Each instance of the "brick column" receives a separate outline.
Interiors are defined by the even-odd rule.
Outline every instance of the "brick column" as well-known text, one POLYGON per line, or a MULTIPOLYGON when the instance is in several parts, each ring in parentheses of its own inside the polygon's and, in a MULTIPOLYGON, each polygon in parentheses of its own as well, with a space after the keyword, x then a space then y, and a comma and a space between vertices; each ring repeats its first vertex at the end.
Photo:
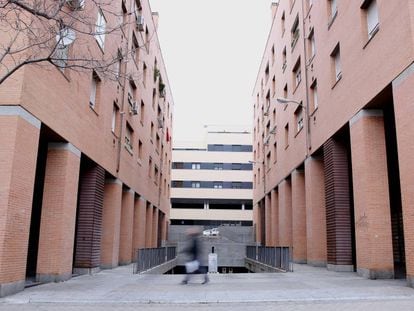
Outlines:
POLYGON ((72 274, 74 241, 76 218, 77 201, 80 161, 81 152, 71 144, 67 143, 49 143, 47 157, 42 206, 37 267, 37 280, 41 282, 62 281, 71 278, 72 274))
POLYGON ((271 225, 271 246, 278 246, 279 244, 279 199, 278 190, 275 189, 271 191, 271 225))
POLYGON ((407 281, 410 286, 414 287, 414 186, 414 146, 413 142, 414 124, 412 120, 414 113, 414 105, 413 101, 414 97, 414 62, 396 79, 392 82, 395 114, 397 141, 398 155, 400 174, 401 196, 402 202, 403 222, 404 232, 407 281))
POLYGON ((272 237, 271 232, 273 224, 272 221, 272 217, 271 204, 272 206, 271 199, 271 195, 270 193, 265 195, 265 242, 265 246, 270 246, 271 244, 271 239, 272 237))
POLYGON ((133 258, 136 259, 136 251, 140 248, 145 248, 145 236, 146 214, 146 200, 141 196, 135 199, 134 213, 134 217, 133 240, 133 258))
POLYGON ((350 120, 352 167, 354 198, 354 203, 356 246, 357 270, 358 274, 371 279, 384 278, 394 278, 391 218, 388 183, 387 162, 383 114, 382 110, 362 110, 350 120))
POLYGON ((122 199, 121 219, 120 234, 119 262, 120 265, 130 264, 132 260, 132 251, 133 235, 134 213, 134 196, 135 194, 133 190, 129 189, 124 191, 123 190, 122 199))
POLYGON ((101 253, 101 267, 105 269, 110 269, 118 266, 119 258, 120 232, 121 215, 122 193, 122 182, 118 179, 106 179, 105 181, 102 226, 101 253))
POLYGON ((159 212, 158 208, 154 206, 153 210, 152 229, 152 241, 151 243, 152 247, 158 247, 158 243, 159 223, 159 212))
POLYGON ((292 185, 291 189, 292 193, 292 231, 293 253, 293 258, 294 262, 299 263, 307 263, 307 252, 306 225, 306 221, 305 182, 304 172, 301 170, 295 170, 292 174, 292 185))
POLYGON ((305 179, 306 203, 307 253, 307 263, 314 266, 326 266, 327 262, 326 226, 325 192, 324 169, 323 159, 315 157, 309 157, 305 162, 305 179))
POLYGON ((19 106, 0 106, 0 239, 1 243, 0 260, 0 298, 24 289, 31 213, 33 196, 40 127, 41 122, 19 106))
POLYGON ((291 188, 291 184, 290 180, 283 180, 279 185, 279 238, 280 246, 292 246, 292 201, 291 188))
POLYGON ((152 243, 153 223, 153 207, 148 201, 146 204, 146 222, 145 229, 146 227, 145 242, 145 247, 148 248, 152 247, 152 243))

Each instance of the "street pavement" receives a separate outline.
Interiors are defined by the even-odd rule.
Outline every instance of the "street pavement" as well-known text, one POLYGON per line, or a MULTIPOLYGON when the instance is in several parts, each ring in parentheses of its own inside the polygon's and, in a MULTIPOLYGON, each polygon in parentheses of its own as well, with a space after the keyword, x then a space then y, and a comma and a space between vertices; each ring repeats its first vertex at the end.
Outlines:
POLYGON ((125 311, 140 310, 163 311, 188 310, 248 310, 315 310, 319 311, 332 310, 390 310, 397 311, 414 310, 414 289, 407 287, 404 280, 369 280, 359 277, 354 273, 341 273, 328 271, 323 268, 316 268, 305 265, 294 265, 294 272, 282 273, 217 274, 210 276, 210 283, 201 285, 202 278, 195 279, 189 285, 180 285, 183 275, 132 275, 132 266, 125 266, 110 270, 105 270, 97 274, 76 277, 66 282, 45 284, 27 289, 17 294, 0 299, 0 310, 15 311, 70 311, 74 310, 97 311, 121 310, 125 311))

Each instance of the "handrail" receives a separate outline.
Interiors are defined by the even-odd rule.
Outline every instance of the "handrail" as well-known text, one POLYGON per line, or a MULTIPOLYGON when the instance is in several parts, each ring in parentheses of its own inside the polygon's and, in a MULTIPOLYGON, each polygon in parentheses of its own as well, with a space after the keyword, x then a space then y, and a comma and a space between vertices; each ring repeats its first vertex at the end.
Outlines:
POLYGON ((293 271, 291 264, 292 260, 292 253, 290 247, 275 247, 253 246, 247 246, 246 251, 246 257, 261 263, 286 271, 293 271))
POLYGON ((133 273, 136 274, 150 269, 163 264, 176 258, 176 246, 166 246, 168 247, 152 248, 145 248, 137 249, 135 253, 136 253, 136 259, 134 263, 134 269, 133 273))

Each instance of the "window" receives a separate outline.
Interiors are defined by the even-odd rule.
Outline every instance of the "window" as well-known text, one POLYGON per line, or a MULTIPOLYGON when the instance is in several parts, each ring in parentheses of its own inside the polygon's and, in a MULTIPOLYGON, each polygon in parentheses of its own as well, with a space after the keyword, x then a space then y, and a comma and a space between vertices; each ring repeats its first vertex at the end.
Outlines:
POLYGON ((153 122, 151 122, 150 131, 150 139, 153 140, 154 136, 154 126, 153 122))
POLYGON ((291 46, 292 50, 293 50, 299 38, 299 16, 297 15, 292 27, 291 32, 291 46))
POLYGON ((242 183, 240 182, 232 182, 232 189, 242 189, 242 183))
POLYGON ((277 142, 275 142, 273 146, 273 161, 276 162, 277 162, 277 142))
POLYGON ((283 12, 281 19, 281 23, 282 37, 285 31, 285 12, 283 12))
POLYGON ((312 58, 315 56, 316 52, 316 49, 315 40, 313 27, 309 35, 308 40, 308 51, 311 59, 312 58))
POLYGON ((286 68, 287 66, 287 57, 286 46, 285 46, 282 52, 282 62, 283 60, 282 68, 283 72, 286 68))
POLYGON ((182 181, 172 181, 172 187, 175 188, 183 188, 184 186, 184 182, 182 181))
POLYGON ((272 95, 274 98, 276 91, 276 81, 275 76, 273 76, 272 81, 272 95))
POLYGON ((154 180, 156 184, 158 182, 159 174, 158 176, 159 172, 158 168, 155 164, 154 169, 154 180))
POLYGON ((285 129, 285 149, 289 147, 289 124, 286 124, 285 129))
POLYGON ((223 170, 223 163, 214 163, 213 166, 214 170, 223 170))
POLYGON ((95 109, 96 108, 99 95, 101 81, 95 71, 94 71, 92 75, 91 89, 90 94, 89 106, 93 109, 95 109))
POLYGON ((241 164, 239 163, 232 163, 232 170, 241 170, 241 164))
POLYGON ((140 121, 143 125, 144 121, 144 117, 145 105, 143 101, 141 101, 140 110, 140 121))
POLYGON ((268 170, 270 168, 271 160, 271 152, 270 150, 267 154, 266 159, 266 164, 268 170))
POLYGON ((338 12, 337 9, 337 0, 328 0, 328 9, 330 16, 330 20, 328 24, 328 27, 330 27, 333 22, 334 21, 336 17, 338 12))
POLYGON ((200 170, 201 168, 201 164, 199 163, 192 163, 191 169, 192 168, 194 170, 200 170))
POLYGON ((134 59, 135 64, 137 67, 138 69, 139 59, 139 47, 138 42, 135 36, 135 34, 133 34, 132 51, 131 50, 132 56, 133 61, 134 59))
POLYGON ((132 106, 133 108, 135 101, 137 89, 135 84, 133 80, 130 80, 128 86, 128 102, 131 108, 132 106))
POLYGON ((184 163, 182 162, 173 162, 173 164, 172 168, 175 169, 184 169, 184 163))
POLYGON ((101 10, 99 10, 95 29, 95 38, 102 50, 103 49, 104 49, 105 36, 106 26, 106 21, 101 10))
POLYGON ((145 63, 143 65, 143 75, 142 80, 145 87, 146 85, 147 71, 147 67, 145 63))
POLYGON ((119 109, 115 102, 113 108, 111 124, 111 130, 114 134, 116 132, 118 120, 119 113, 119 109))
POLYGON ((130 126, 128 122, 126 125, 125 142, 125 147, 128 149, 126 150, 132 151, 133 149, 133 130, 131 126, 130 126))
POLYGON ((311 88, 311 103, 313 110, 316 110, 318 107, 318 103, 317 86, 317 82, 316 80, 312 83, 311 88))
POLYGON ((160 147, 160 137, 158 133, 156 135, 156 145, 157 153, 159 151, 160 147))
POLYGON ((302 129, 304 124, 303 115, 303 109, 300 105, 295 112, 296 128, 296 133, 299 133, 302 129))
POLYGON ((299 57, 293 69, 293 84, 295 87, 295 88, 300 84, 301 80, 301 64, 300 59, 299 57))
POLYGON ((221 182, 214 182, 213 185, 214 189, 222 189, 223 187, 223 183, 221 182))
POLYGON ((361 7, 363 9, 366 11, 366 17, 368 36, 369 39, 373 37, 375 35, 379 28, 379 16, 378 12, 377 1, 375 0, 366 0, 361 7))
POLYGON ((274 64, 275 60, 275 49, 274 44, 271 49, 271 54, 272 66, 274 64))
POLYGON ((148 177, 151 178, 152 176, 152 159, 153 158, 149 157, 148 166, 148 177))
POLYGON ((143 158, 143 145, 141 140, 139 140, 138 143, 138 158, 141 159, 143 158))
POLYGON ((192 188, 200 188, 200 182, 192 182, 191 185, 192 188))
POLYGON ((265 78, 266 84, 269 78, 269 74, 270 70, 269 67, 269 63, 268 63, 265 69, 265 78))
POLYGON ((340 53, 340 49, 339 42, 331 54, 332 62, 333 60, 334 70, 334 80, 335 82, 340 80, 342 76, 341 64, 340 53))
MULTIPOLYGON (((283 95, 284 93, 284 98, 288 98, 288 86, 286 82, 283 92, 284 90, 283 95)), ((286 105, 285 106, 286 108, 286 105)))

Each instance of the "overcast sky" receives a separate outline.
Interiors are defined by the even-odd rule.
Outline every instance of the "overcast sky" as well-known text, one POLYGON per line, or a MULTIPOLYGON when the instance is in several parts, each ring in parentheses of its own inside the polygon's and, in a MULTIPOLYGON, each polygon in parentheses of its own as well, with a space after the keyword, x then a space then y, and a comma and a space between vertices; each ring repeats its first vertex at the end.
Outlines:
POLYGON ((253 120, 251 95, 271 24, 270 0, 150 0, 151 10, 160 15, 158 33, 175 104, 174 110, 173 141, 190 141, 203 139, 204 125, 245 125, 251 127, 253 120))

